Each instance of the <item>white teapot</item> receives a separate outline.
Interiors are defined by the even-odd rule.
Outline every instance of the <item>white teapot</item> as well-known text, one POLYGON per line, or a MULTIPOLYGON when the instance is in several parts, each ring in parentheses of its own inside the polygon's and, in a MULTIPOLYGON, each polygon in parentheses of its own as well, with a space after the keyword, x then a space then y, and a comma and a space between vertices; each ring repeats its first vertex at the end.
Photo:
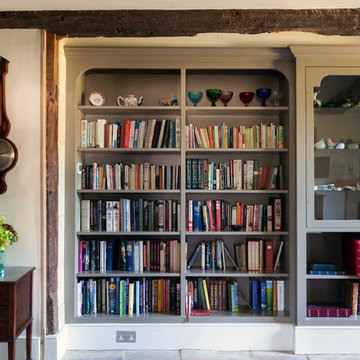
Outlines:
POLYGON ((131 95, 126 95, 125 98, 124 98, 120 96, 117 98, 117 102, 119 106, 136 106, 141 105, 142 102, 144 98, 142 95, 138 100, 135 95, 129 94, 131 95))

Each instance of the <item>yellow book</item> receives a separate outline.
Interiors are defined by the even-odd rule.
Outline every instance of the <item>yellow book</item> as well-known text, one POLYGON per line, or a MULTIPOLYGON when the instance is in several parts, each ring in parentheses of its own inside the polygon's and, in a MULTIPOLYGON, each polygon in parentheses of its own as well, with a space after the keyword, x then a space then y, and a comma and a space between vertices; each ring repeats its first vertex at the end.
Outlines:
POLYGON ((133 283, 129 283, 129 299, 128 310, 128 314, 129 316, 133 316, 133 312, 134 296, 134 285, 133 283))
POLYGON ((225 146, 223 147, 228 148, 228 127, 226 124, 224 127, 224 144, 225 146))
POLYGON ((203 288, 205 297, 206 305, 207 310, 210 310, 210 305, 208 292, 207 288, 207 284, 205 279, 202 280, 203 284, 203 288))
POLYGON ((158 281, 158 312, 162 312, 162 281, 160 278, 158 281))

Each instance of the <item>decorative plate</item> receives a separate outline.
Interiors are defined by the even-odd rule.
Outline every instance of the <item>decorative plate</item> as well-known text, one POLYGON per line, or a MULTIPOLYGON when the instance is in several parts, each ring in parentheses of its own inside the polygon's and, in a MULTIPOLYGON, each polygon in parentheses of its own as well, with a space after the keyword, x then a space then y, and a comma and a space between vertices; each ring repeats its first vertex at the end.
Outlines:
POLYGON ((91 92, 89 96, 89 101, 91 105, 96 106, 100 106, 104 105, 105 101, 105 98, 103 94, 99 92, 91 92))

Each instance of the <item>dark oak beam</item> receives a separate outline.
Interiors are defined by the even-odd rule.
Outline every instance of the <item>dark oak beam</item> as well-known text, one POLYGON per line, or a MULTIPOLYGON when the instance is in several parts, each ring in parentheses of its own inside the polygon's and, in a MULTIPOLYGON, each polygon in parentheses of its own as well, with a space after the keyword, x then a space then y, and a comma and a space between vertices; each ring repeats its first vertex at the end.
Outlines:
POLYGON ((70 37, 94 37, 98 36, 111 37, 147 37, 170 36, 193 36, 197 34, 210 32, 223 33, 254 34, 270 32, 297 31, 308 32, 325 35, 360 35, 360 8, 355 9, 315 9, 301 10, 267 9, 227 10, 118 10, 76 11, 10 11, 0 12, 0 28, 45 29, 47 32, 70 37))
POLYGON ((58 167, 59 163, 58 156, 58 86, 59 76, 58 41, 55 34, 46 33, 46 252, 47 260, 46 281, 47 285, 46 302, 46 331, 47 335, 57 334, 58 329, 58 229, 58 167))

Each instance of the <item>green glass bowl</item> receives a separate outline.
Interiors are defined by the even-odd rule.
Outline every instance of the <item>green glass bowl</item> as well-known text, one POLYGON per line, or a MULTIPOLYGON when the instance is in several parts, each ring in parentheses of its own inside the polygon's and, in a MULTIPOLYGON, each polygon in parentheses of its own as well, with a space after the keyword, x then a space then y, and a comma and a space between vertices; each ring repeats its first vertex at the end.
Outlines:
POLYGON ((217 89, 216 88, 212 89, 207 89, 206 92, 207 96, 211 102, 211 106, 216 106, 216 102, 220 96, 221 94, 221 89, 217 89))

